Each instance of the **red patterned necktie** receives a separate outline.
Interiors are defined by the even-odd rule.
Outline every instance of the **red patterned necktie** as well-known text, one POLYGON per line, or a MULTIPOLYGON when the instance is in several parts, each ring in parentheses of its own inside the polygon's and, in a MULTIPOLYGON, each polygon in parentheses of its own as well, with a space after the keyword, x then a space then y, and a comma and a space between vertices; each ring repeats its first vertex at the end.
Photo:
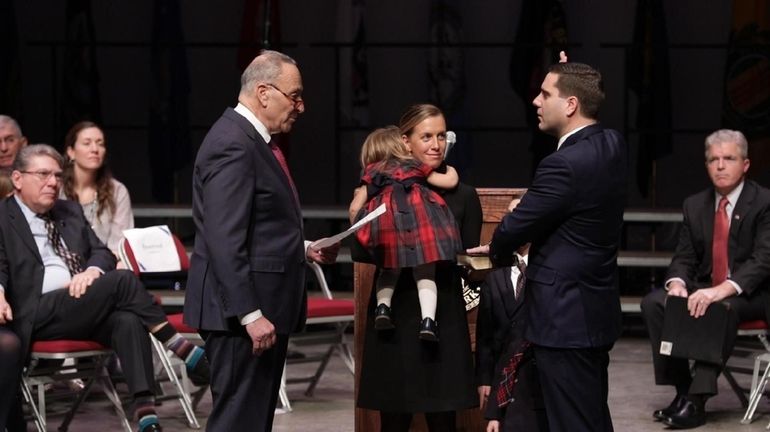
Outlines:
POLYGON ((45 225, 47 232, 47 237, 55 252, 64 262, 72 275, 80 274, 83 270, 82 258, 78 254, 67 249, 62 240, 55 223, 48 213, 36 215, 40 218, 45 221, 45 225))
POLYGON ((515 298, 520 299, 525 285, 526 279, 526 264, 523 259, 519 258, 516 265, 520 272, 520 274, 516 283, 515 290, 515 298))
POLYGON ((275 157, 285 174, 290 184, 293 194, 298 205, 299 205, 299 200, 297 191, 289 170, 286 160, 281 150, 275 143, 271 141, 269 145, 275 157))
POLYGON ((724 196, 720 199, 718 208, 715 214, 712 244, 712 285, 715 286, 723 282, 727 279, 728 269, 728 243, 729 223, 726 208, 728 201, 724 196))

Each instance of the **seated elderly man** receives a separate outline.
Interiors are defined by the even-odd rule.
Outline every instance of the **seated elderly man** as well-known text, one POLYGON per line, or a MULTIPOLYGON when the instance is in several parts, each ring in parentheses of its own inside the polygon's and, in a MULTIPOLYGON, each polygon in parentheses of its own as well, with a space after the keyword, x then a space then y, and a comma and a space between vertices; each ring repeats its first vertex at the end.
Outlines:
POLYGON ((717 393, 717 377, 723 366, 696 361, 691 372, 688 360, 660 355, 665 300, 667 296, 686 297, 689 314, 696 318, 702 317, 710 304, 717 302, 729 303, 729 322, 724 334, 712 335, 723 339, 724 359, 732 352, 739 322, 766 318, 770 277, 770 191, 745 178, 749 165, 747 141, 741 131, 719 130, 708 136, 705 142, 705 165, 713 186, 685 199, 683 207, 684 219, 677 248, 669 268, 664 290, 657 290, 647 295, 642 301, 642 313, 650 335, 656 384, 675 386, 676 396, 668 407, 655 411, 652 416, 673 428, 682 429, 694 428, 706 423, 704 401, 717 393))
POLYGON ((6 115, 0 115, 0 171, 9 172, 16 156, 19 150, 26 145, 27 141, 23 135, 20 127, 14 119, 6 115))
MULTIPOLYGON (((25 146, 18 152, 11 174, 15 194, 0 202, 0 309, 5 317, 11 317, 10 326, 20 338, 23 354, 29 351, 32 340, 69 339, 88 339, 97 341, 114 349, 121 362, 128 387, 134 397, 140 432, 161 431, 154 406, 154 382, 151 350, 147 330, 185 362, 192 381, 200 385, 208 382, 208 363, 201 348, 194 346, 180 335, 169 325, 163 312, 131 271, 115 270, 115 258, 108 248, 99 241, 87 222, 78 203, 58 199, 62 173, 63 160, 60 154, 47 144, 25 146)), ((1 373, 21 373, 5 369, 1 373)))

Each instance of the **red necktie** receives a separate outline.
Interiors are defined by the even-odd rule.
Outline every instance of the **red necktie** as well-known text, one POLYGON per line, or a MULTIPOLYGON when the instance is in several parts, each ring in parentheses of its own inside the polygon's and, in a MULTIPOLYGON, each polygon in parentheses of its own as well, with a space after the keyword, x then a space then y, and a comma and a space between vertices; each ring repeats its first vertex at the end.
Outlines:
POLYGON ((296 201, 299 206, 299 200, 297 191, 292 178, 285 158, 281 150, 275 143, 271 141, 269 145, 275 157, 285 174, 289 182, 296 201))
POLYGON ((712 285, 715 286, 723 282, 727 279, 728 269, 728 243, 729 223, 726 208, 728 201, 724 196, 720 199, 718 208, 715 214, 712 244, 712 285))

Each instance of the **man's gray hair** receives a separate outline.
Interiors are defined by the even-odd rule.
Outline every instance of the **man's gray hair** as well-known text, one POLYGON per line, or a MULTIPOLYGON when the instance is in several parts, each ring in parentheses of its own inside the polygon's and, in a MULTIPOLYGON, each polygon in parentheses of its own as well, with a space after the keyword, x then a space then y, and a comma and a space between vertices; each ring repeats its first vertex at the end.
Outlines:
POLYGON ((249 93, 253 92, 255 85, 260 82, 269 83, 273 83, 280 75, 283 64, 297 65, 296 61, 289 56, 280 52, 271 50, 263 50, 247 67, 244 71, 241 77, 241 93, 249 93))
POLYGON ((48 156, 55 160, 62 169, 64 166, 64 160, 61 154, 51 146, 46 144, 35 144, 31 145, 28 145, 20 149, 12 166, 12 170, 19 171, 26 171, 30 164, 32 158, 42 156, 48 156))
POLYGON ((13 118, 9 116, 0 114, 0 127, 7 125, 9 125, 13 128, 15 128, 19 137, 23 137, 22 131, 17 121, 13 118))
POLYGON ((705 140, 705 154, 708 159, 708 152, 712 145, 719 145, 727 143, 735 143, 737 146, 741 156, 744 160, 748 158, 748 143, 743 133, 737 130, 721 129, 709 134, 705 140))

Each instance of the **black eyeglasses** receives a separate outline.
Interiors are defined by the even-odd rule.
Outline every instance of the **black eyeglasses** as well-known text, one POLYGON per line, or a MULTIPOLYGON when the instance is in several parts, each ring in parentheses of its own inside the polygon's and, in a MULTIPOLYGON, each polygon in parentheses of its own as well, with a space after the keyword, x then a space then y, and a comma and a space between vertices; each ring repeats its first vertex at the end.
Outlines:
POLYGON ((21 173, 26 174, 30 174, 35 176, 41 181, 45 182, 49 180, 53 175, 58 183, 63 180, 63 172, 57 171, 39 170, 41 171, 20 171, 21 173))
POLYGON ((276 90, 288 99, 293 103, 295 107, 298 105, 303 104, 304 102, 301 95, 289 95, 273 84, 269 83, 265 84, 269 86, 276 90))

